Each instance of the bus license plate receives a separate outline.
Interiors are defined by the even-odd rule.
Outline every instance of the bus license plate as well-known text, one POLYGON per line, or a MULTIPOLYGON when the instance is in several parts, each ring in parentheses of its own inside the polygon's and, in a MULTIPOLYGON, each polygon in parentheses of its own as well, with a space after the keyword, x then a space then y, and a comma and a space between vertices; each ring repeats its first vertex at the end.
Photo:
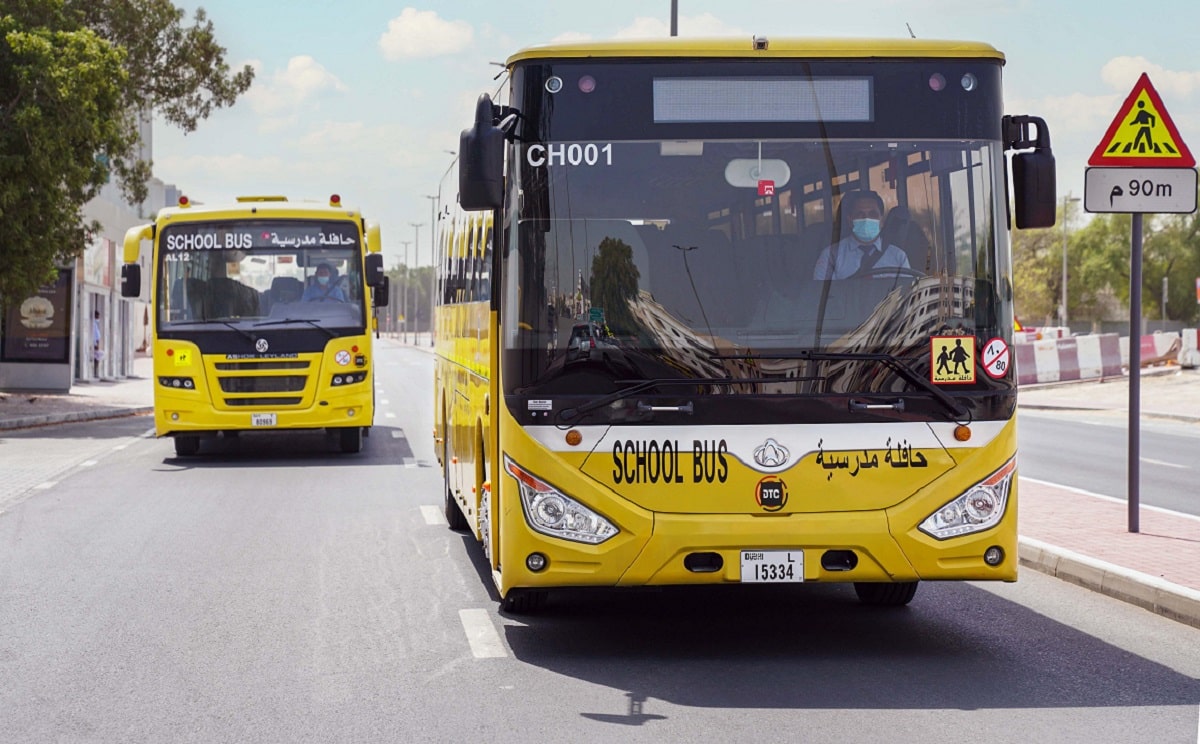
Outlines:
POLYGON ((741 583, 804 582, 803 564, 803 551, 741 551, 741 583))
POLYGON ((258 427, 277 426, 277 413, 251 413, 251 426, 258 427))

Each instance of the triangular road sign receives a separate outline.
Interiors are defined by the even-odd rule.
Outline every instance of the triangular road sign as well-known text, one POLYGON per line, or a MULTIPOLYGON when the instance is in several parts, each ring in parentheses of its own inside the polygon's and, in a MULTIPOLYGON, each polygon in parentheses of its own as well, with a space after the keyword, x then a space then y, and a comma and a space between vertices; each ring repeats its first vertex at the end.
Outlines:
POLYGON ((1088 161, 1090 166, 1189 168, 1195 166, 1195 161, 1146 73, 1142 74, 1088 161))

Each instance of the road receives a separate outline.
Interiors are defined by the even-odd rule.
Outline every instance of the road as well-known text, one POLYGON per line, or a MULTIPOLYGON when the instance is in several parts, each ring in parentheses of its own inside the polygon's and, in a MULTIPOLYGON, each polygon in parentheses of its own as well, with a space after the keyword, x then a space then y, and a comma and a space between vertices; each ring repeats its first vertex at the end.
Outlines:
MULTIPOLYGON (((1128 492, 1128 454, 1127 413, 1123 411, 1059 411, 1021 410, 1018 419, 1021 475, 1125 500, 1128 492)), ((1139 488, 1141 503, 1200 516, 1200 424, 1148 419, 1141 423, 1139 488)))
POLYGON ((200 458, 176 459, 170 442, 152 438, 146 417, 15 432, 0 440, 0 456, 23 480, 0 491, 0 731, 0 741, 509 742, 649 741, 992 742, 1196 742, 1200 723, 1200 631, 1028 570, 1017 584, 925 584, 909 608, 882 611, 860 605, 848 586, 742 587, 696 590, 563 592, 537 617, 500 615, 472 540, 448 530, 440 513, 441 482, 430 442, 429 354, 386 344, 380 351, 379 419, 361 455, 343 456, 321 435, 248 435, 219 444, 200 458))

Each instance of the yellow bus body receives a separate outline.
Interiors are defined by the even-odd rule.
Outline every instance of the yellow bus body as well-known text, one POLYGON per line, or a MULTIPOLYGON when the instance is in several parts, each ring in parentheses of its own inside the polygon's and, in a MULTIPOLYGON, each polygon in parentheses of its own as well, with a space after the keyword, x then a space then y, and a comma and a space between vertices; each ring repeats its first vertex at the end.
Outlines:
MULTIPOLYGON (((251 354, 204 354, 196 342, 185 339, 160 337, 160 252, 162 231, 170 226, 217 222, 228 225, 265 220, 314 220, 352 226, 358 243, 357 258, 360 264, 366 254, 382 252, 379 226, 366 223, 357 210, 345 208, 336 199, 328 205, 312 202, 289 202, 283 197, 239 197, 237 204, 217 206, 184 206, 161 209, 154 223, 131 228, 124 239, 124 259, 127 264, 137 263, 141 241, 152 240, 152 266, 150 298, 154 336, 150 348, 155 378, 154 413, 156 436, 190 439, 225 432, 316 429, 325 428, 343 433, 343 450, 358 450, 347 442, 361 443, 361 432, 372 425, 374 416, 374 364, 369 307, 360 332, 323 339, 300 351, 277 355, 269 351, 251 354), (331 380, 348 370, 366 376, 352 384, 334 385, 331 380), (272 392, 238 392, 245 388, 272 392), (190 387, 181 386, 175 381, 189 381, 190 387)), ((361 282, 358 290, 366 304, 371 293, 361 282)), ((237 329, 218 329, 213 332, 236 337, 237 329)))

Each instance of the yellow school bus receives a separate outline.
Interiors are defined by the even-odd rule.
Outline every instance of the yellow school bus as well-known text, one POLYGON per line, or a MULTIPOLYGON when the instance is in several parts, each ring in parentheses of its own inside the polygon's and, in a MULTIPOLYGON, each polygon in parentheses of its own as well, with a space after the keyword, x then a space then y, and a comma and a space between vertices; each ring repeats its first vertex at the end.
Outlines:
POLYGON ((985 43, 923 40, 755 39, 670 39, 561 44, 523 49, 507 60, 508 79, 497 100, 481 95, 473 124, 461 134, 456 183, 442 183, 439 228, 434 439, 445 473, 445 506, 450 526, 477 536, 506 611, 532 611, 555 587, 847 582, 867 604, 908 604, 922 580, 1015 580, 1017 575, 1016 379, 1011 369, 1013 314, 1009 227, 1048 226, 1054 222, 1054 160, 1045 123, 1037 117, 1004 115, 1001 90, 1002 53, 985 43))
POLYGON ((125 236, 122 293, 127 297, 141 296, 140 242, 150 241, 150 300, 152 311, 155 429, 159 437, 172 437, 178 456, 197 455, 203 439, 245 431, 328 429, 343 452, 358 452, 374 415, 374 359, 371 347, 375 307, 387 304, 387 281, 383 271, 380 231, 334 195, 325 202, 292 202, 281 196, 238 197, 236 204, 193 205, 183 196, 178 206, 161 210, 152 223, 131 228, 125 236))

